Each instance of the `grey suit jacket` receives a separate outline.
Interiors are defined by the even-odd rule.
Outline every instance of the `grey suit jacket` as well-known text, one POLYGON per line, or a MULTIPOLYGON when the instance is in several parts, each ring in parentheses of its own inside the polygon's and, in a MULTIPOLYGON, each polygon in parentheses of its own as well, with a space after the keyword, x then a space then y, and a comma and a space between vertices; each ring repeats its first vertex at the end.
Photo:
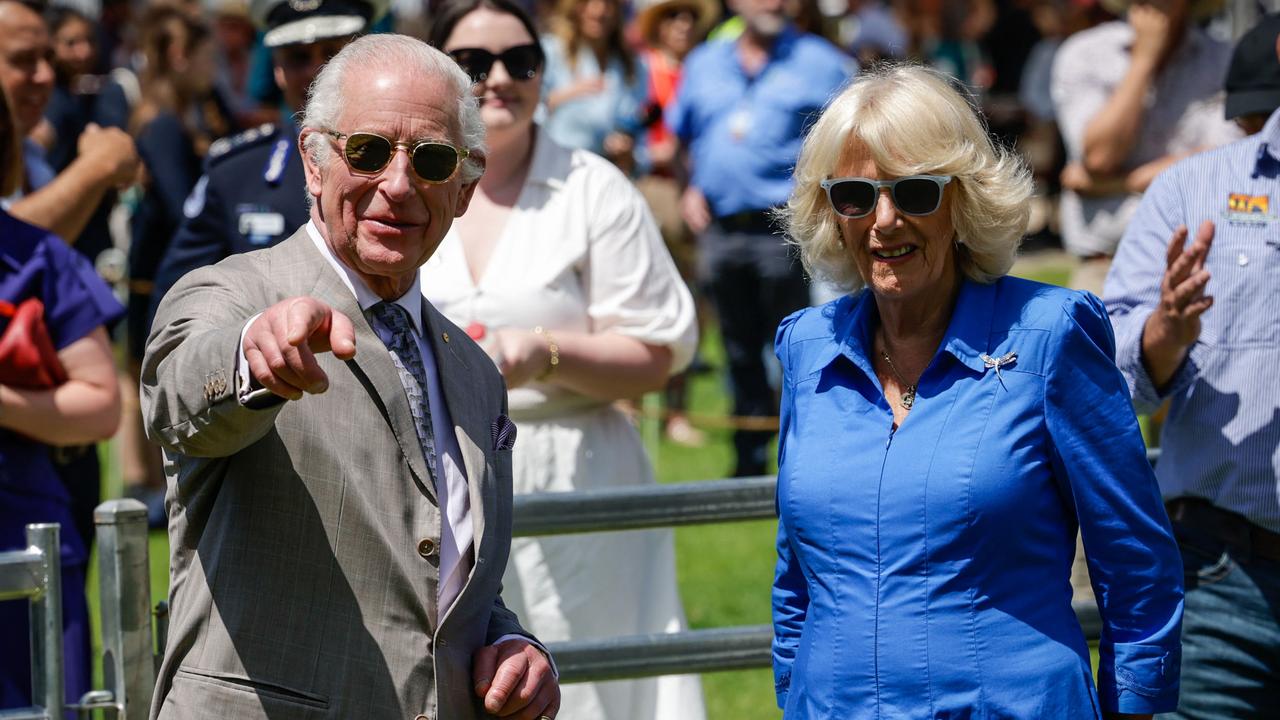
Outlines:
POLYGON ((232 257, 191 273, 173 287, 160 305, 142 370, 142 403, 147 434, 166 449, 171 552, 170 627, 151 717, 179 719, 439 718, 453 720, 487 717, 472 688, 471 658, 473 651, 507 633, 523 633, 515 616, 501 604, 500 582, 509 554, 512 498, 510 449, 494 449, 492 422, 507 410, 504 382, 482 349, 424 300, 424 316, 468 478, 476 562, 462 592, 443 618, 436 608, 441 516, 402 385, 389 354, 361 313, 357 301, 303 230, 274 248, 232 257), (317 298, 350 317, 356 329, 356 357, 344 363, 329 353, 317 356, 331 383, 327 392, 259 410, 246 409, 236 399, 235 367, 242 328, 248 319, 280 300, 300 294, 317 298))

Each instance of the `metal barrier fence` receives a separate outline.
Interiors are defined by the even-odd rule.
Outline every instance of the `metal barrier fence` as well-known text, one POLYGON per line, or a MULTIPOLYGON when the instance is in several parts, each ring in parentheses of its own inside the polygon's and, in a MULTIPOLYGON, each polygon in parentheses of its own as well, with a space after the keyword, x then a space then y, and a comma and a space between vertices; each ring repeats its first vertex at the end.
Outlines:
POLYGON ((28 600, 30 604, 32 676, 33 698, 38 705, 0 712, 2 720, 52 720, 61 717, 64 689, 62 632, 62 608, 59 525, 55 524, 33 524, 27 526, 28 549, 0 553, 0 601, 28 600))
MULTIPOLYGON (((95 510, 100 586, 104 689, 89 691, 79 703, 65 706, 84 715, 95 708, 111 711, 122 720, 146 719, 158 664, 157 646, 163 650, 165 605, 157 607, 154 635, 150 602, 148 543, 145 506, 135 500, 123 499, 105 502, 95 510)), ((775 477, 759 477, 520 496, 515 497, 514 535, 529 536, 627 530, 774 518, 775 477)), ((765 668, 770 667, 772 628, 767 624, 547 644, 560 670, 562 682, 583 682, 665 675, 765 668)), ((33 691, 41 706, 0 712, 0 720, 52 720, 60 717, 64 701, 58 525, 32 525, 28 527, 29 549, 0 553, 0 600, 31 599, 33 691)), ((1087 639, 1097 639, 1102 628, 1098 610, 1092 602, 1072 605, 1087 639)), ((1152 449, 1147 456, 1153 465, 1160 453, 1152 449)))
MULTIPOLYGON (((775 518, 776 479, 772 475, 737 479, 517 496, 513 514, 515 536, 533 536, 637 529, 775 518)), ((674 674, 765 668, 770 667, 772 626, 758 625, 686 631, 682 633, 628 636, 547 644, 559 668, 561 681, 569 683, 674 674)), ((1087 639, 1097 640, 1102 629, 1096 603, 1073 603, 1073 608, 1087 639)), ((1159 451, 1148 454, 1153 463, 1159 451)))
POLYGON ((77 703, 65 703, 59 527, 56 523, 27 525, 28 549, 0 553, 0 601, 28 599, 31 605, 31 658, 33 694, 38 706, 0 711, 0 720, 62 720, 65 711, 73 711, 85 719, 95 710, 106 710, 120 720, 144 720, 148 713, 156 672, 150 605, 147 509, 136 500, 111 500, 97 507, 94 514, 98 552, 104 688, 86 692, 77 703))

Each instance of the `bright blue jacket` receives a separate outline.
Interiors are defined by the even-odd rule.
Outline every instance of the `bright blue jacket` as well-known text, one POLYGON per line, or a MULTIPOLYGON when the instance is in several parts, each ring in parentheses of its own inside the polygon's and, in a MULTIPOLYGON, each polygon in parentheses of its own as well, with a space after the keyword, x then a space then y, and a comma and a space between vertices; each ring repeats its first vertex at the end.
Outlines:
POLYGON ((1181 562, 1144 448, 1124 380, 1114 362, 1114 339, 1100 301, 1091 295, 1005 277, 990 285, 964 281, 947 333, 919 383, 916 405, 897 431, 868 354, 876 319, 874 296, 865 291, 795 314, 781 323, 776 344, 785 375, 780 442, 778 564, 773 592, 775 689, 786 718, 1087 718, 1109 711, 1148 713, 1174 710, 1178 692, 1183 591, 1181 562), (1089 650, 1072 610, 1069 580, 1078 522, 1103 619, 1098 686, 1090 679, 1089 650))

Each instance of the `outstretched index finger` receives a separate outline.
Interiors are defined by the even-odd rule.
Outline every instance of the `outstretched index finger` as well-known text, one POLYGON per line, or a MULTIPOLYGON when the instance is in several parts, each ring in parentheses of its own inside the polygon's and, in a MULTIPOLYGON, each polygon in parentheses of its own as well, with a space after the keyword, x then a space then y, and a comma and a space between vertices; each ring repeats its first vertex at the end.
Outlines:
POLYGON ((286 317, 286 341, 297 348, 305 344, 310 345, 317 336, 327 340, 331 323, 331 311, 329 307, 314 299, 304 297, 295 299, 290 305, 286 317))
MULTIPOLYGON (((327 345, 336 357, 342 360, 348 360, 354 357, 356 353, 355 334, 353 323, 345 314, 336 310, 330 310, 330 326, 327 338, 327 345)), ((313 349, 322 349, 313 345, 313 349)))

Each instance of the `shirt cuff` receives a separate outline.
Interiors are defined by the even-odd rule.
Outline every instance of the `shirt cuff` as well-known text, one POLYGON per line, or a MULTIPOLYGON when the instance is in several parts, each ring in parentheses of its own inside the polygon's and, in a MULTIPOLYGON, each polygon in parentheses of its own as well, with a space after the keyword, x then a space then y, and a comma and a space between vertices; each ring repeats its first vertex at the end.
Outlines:
POLYGON ((1156 388, 1147 370, 1142 354, 1142 336, 1140 332, 1135 342, 1126 343, 1116 361, 1119 366, 1126 369, 1128 374, 1132 379, 1132 391, 1135 408, 1139 413, 1153 412, 1166 398, 1183 390, 1199 376, 1200 358, 1204 351, 1205 346, 1198 341, 1192 345, 1183 361, 1163 391, 1156 388))
POLYGON ((532 645, 545 655, 550 665, 554 676, 558 681, 559 677, 558 667, 553 657, 546 647, 537 640, 529 636, 515 633, 511 633, 500 636, 493 644, 495 646, 507 641, 520 640, 528 643, 532 645))
POLYGON ((1177 707, 1180 684, 1181 657, 1179 651, 1161 644, 1117 644, 1112 648, 1100 647, 1098 687, 1103 710, 1109 712, 1155 714, 1174 711, 1177 707))
POLYGON ((247 331, 252 324, 263 313, 258 313, 247 320, 242 329, 237 350, 236 368, 237 390, 236 394, 237 400, 242 407, 255 410, 270 408, 285 402, 286 398, 277 395, 265 388, 252 377, 244 353, 244 341, 247 331))

